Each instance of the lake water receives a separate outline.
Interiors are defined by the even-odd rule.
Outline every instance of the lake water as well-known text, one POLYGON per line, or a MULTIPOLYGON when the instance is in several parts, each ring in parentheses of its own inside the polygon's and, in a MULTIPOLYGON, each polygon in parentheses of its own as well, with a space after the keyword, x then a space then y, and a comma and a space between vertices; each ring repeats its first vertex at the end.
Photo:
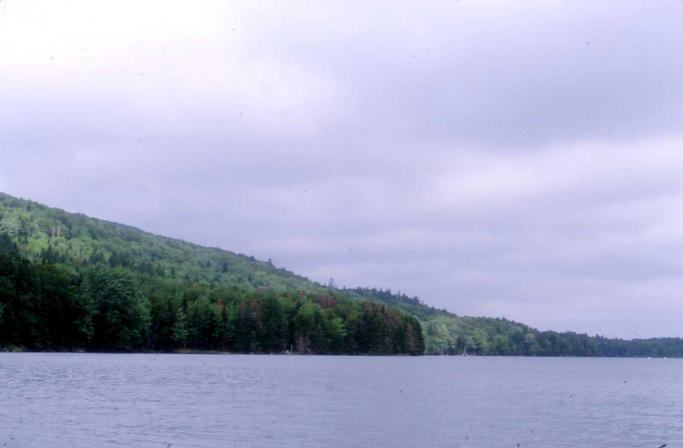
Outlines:
POLYGON ((658 447, 665 442, 670 448, 683 446, 683 360, 469 357, 345 357, 299 356, 62 354, 16 354, 0 353, 0 447, 161 447, 307 447, 658 447))

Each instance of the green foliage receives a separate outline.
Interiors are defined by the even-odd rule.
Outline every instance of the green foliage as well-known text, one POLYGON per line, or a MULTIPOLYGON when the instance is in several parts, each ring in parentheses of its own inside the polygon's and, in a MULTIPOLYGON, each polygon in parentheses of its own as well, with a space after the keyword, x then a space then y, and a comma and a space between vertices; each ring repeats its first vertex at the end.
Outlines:
POLYGON ((0 194, 0 347, 16 346, 37 350, 88 350, 103 351, 159 350, 168 351, 183 349, 272 353, 292 350, 301 353, 400 353, 421 354, 424 349, 419 321, 408 314, 359 300, 354 300, 339 291, 329 289, 266 263, 217 249, 209 249, 145 233, 132 228, 68 213, 0 194))
POLYGON ((0 346, 18 346, 35 350, 65 350, 84 349, 98 351, 169 350, 187 349, 269 353, 294 350, 300 353, 398 353, 421 354, 425 348, 420 339, 419 322, 412 316, 367 302, 353 301, 338 293, 320 294, 299 291, 251 290, 212 285, 198 285, 178 280, 147 276, 123 267, 112 267, 102 264, 77 269, 63 264, 33 264, 16 253, 0 255, 0 346))
POLYGON ((425 353, 435 355, 508 355, 531 356, 652 356, 683 357, 683 339, 673 338, 638 339, 629 341, 569 332, 539 331, 522 324, 503 319, 460 316, 424 305, 419 298, 380 289, 358 288, 344 291, 355 298, 368 297, 382 303, 391 305, 420 318, 426 346, 425 353))
POLYGON ((149 307, 147 301, 140 291, 137 280, 133 273, 123 268, 111 268, 101 265, 84 269, 81 289, 84 299, 84 309, 92 312, 92 337, 89 342, 88 347, 99 350, 109 349, 118 350, 131 350, 145 345, 149 318, 149 307))
POLYGON ((54 263, 59 262, 81 266, 95 265, 102 262, 112 267, 123 267, 151 276, 180 279, 196 283, 229 285, 252 290, 267 288, 283 291, 293 289, 308 291, 324 290, 323 286, 275 266, 271 263, 258 261, 253 258, 218 249, 206 248, 181 241, 150 234, 128 226, 90 218, 80 214, 73 214, 30 201, 19 199, 0 193, 0 252, 7 251, 2 247, 9 242, 16 242, 21 253, 32 262, 54 263))
POLYGON ((8 233, 0 233, 0 254, 9 254, 17 252, 17 247, 11 239, 8 233))

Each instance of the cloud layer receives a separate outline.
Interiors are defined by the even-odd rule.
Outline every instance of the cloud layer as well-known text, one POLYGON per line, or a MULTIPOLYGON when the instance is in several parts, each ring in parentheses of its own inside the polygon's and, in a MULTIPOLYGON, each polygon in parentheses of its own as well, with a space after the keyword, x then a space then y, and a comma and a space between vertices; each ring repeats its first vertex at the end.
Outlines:
POLYGON ((504 316, 540 327, 628 337, 683 335, 683 257, 683 127, 683 5, 676 1, 649 2, 529 1, 511 2, 462 0, 396 4, 357 2, 244 3, 214 2, 40 2, 4 0, 0 8, 0 191, 204 244, 251 254, 324 282, 332 276, 338 285, 388 287, 421 296, 426 302, 462 314, 504 316))

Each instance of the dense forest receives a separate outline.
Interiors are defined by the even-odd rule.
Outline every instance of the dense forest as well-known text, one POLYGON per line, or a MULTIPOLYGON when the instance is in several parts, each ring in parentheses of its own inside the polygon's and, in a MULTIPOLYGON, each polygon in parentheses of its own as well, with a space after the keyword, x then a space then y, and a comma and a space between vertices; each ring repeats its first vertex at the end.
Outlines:
POLYGON ((20 255, 16 247, 6 234, 0 234, 0 346, 14 346, 34 350, 76 350, 113 351, 150 350, 173 351, 182 349, 211 350, 251 353, 277 353, 290 351, 300 353, 319 353, 422 354, 425 349, 419 320, 406 313, 370 302, 353 301, 336 292, 277 291, 273 289, 246 290, 235 287, 201 284, 138 273, 124 267, 113 267, 101 262, 74 267, 67 264, 51 262, 49 251, 44 251, 44 261, 35 265, 20 255))
POLYGON ((676 338, 621 340, 568 332, 539 331, 522 324, 503 319, 461 316, 425 305, 419 298, 376 288, 339 289, 318 284, 272 264, 216 248, 207 248, 173 239, 153 235, 131 227, 71 213, 0 193, 0 348, 38 350, 145 351, 209 350, 250 353, 445 354, 569 356, 683 356, 683 340, 676 338))
POLYGON ((352 296, 378 299, 385 303, 415 315, 422 323, 426 344, 425 354, 440 355, 509 355, 532 356, 592 356, 615 357, 683 357, 683 338, 658 338, 625 340, 568 332, 540 331, 523 324, 500 318, 458 316, 452 313, 425 305, 419 297, 412 297, 387 290, 364 288, 345 289, 352 296))

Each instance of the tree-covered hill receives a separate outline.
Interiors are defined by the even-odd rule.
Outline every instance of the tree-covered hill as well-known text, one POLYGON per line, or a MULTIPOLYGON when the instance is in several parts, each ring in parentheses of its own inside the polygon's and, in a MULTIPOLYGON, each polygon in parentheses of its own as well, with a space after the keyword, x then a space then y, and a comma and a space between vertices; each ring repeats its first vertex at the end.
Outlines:
POLYGON ((135 228, 71 213, 0 193, 0 346, 44 350, 213 350, 247 352, 422 354, 536 355, 559 356, 683 356, 683 340, 675 338, 626 341, 566 332, 541 331, 504 319, 460 316, 428 306, 418 298, 386 290, 365 288, 341 289, 327 287, 265 262, 246 256, 147 233, 135 228))
POLYGON ((74 214, 2 194, 0 198, 0 346, 44 350, 212 350, 246 352, 421 354, 425 351, 420 321, 412 315, 370 300, 354 300, 337 290, 328 288, 254 258, 150 234, 131 227, 74 214))
POLYGON ((364 288, 345 290, 358 298, 374 298, 416 316, 421 320, 426 342, 426 354, 464 355, 576 356, 635 357, 683 357, 683 338, 660 338, 625 340, 568 332, 540 331, 526 325, 505 319, 497 318, 461 316, 425 305, 418 297, 410 297, 387 290, 364 288))
POLYGON ((8 234, 17 245, 21 253, 34 263, 47 263, 64 262, 78 266, 90 265, 102 262, 113 267, 120 266, 145 274, 177 279, 199 284, 227 284, 238 287, 251 288, 267 287, 280 290, 295 289, 310 291, 321 290, 321 286, 286 270, 274 267, 271 263, 258 261, 250 257, 215 248, 208 248, 178 240, 154 235, 129 226, 100 220, 16 198, 0 193, 0 232, 8 234))

